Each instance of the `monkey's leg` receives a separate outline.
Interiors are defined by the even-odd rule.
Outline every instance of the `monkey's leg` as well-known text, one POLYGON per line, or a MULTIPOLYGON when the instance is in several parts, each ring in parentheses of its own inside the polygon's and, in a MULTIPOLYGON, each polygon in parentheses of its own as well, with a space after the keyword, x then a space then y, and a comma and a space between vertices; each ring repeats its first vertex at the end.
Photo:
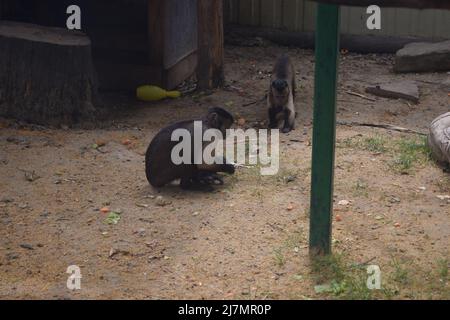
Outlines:
POLYGON ((294 103, 293 96, 294 95, 290 94, 289 99, 287 105, 283 111, 284 113, 284 123, 282 131, 283 133, 287 133, 295 128, 295 124, 296 112, 294 103))
POLYGON ((182 177, 180 183, 180 187, 185 190, 200 191, 206 192, 210 192, 214 191, 214 188, 210 185, 202 183, 197 177, 182 177))
POLYGON ((286 108, 284 111, 284 124, 282 130, 283 133, 287 133, 294 129, 294 123, 293 119, 295 119, 295 115, 290 109, 286 108))
POLYGON ((270 129, 274 129, 278 127, 278 124, 277 115, 279 112, 280 111, 276 108, 272 108, 272 107, 268 109, 269 117, 269 127, 270 129))
POLYGON ((213 172, 207 171, 202 171, 200 169, 197 178, 199 179, 200 183, 215 185, 223 185, 224 183, 223 179, 220 176, 213 172))

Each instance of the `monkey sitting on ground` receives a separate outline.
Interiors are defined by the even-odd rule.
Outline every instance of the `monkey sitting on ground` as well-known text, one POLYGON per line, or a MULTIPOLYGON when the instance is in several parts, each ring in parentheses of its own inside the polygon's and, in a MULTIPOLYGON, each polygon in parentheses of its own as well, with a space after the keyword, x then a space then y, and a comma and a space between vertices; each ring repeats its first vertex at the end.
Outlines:
MULTIPOLYGON (((222 172, 233 174, 235 170, 234 165, 227 163, 225 158, 221 164, 194 164, 194 121, 202 121, 202 137, 205 130, 210 129, 219 129, 224 138, 226 130, 230 128, 234 121, 233 116, 228 112, 221 108, 211 108, 206 115, 202 119, 182 121, 168 126, 162 129, 152 140, 146 152, 145 163, 146 178, 152 186, 159 188, 175 180, 180 179, 180 187, 183 189, 194 189, 208 191, 213 191, 211 184, 223 184, 223 180, 215 173, 222 172), (191 163, 174 164, 171 157, 172 150, 180 141, 171 141, 172 133, 177 129, 186 129, 190 134, 191 140, 191 163)), ((206 145, 203 141, 202 146, 198 152, 203 152, 206 145)))
POLYGON ((294 102, 295 96, 295 73, 293 65, 290 59, 287 55, 283 55, 277 60, 272 73, 271 81, 267 100, 268 106, 269 124, 269 128, 278 128, 280 120, 284 120, 282 131, 284 134, 294 129, 296 114, 294 102))

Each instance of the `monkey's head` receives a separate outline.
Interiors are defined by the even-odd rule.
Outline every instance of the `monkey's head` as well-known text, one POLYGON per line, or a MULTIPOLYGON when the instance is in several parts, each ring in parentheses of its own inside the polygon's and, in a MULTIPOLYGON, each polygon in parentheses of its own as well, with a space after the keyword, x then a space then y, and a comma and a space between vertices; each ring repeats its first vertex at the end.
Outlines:
POLYGON ((234 118, 233 117, 229 112, 222 108, 216 107, 214 107, 209 109, 206 118, 208 125, 212 128, 220 130, 225 137, 225 135, 226 129, 230 128, 234 122, 234 118))
POLYGON ((280 106, 282 106, 286 104, 288 100, 290 92, 289 86, 287 81, 282 79, 277 79, 273 81, 272 80, 271 87, 272 94, 274 101, 275 105, 280 106))

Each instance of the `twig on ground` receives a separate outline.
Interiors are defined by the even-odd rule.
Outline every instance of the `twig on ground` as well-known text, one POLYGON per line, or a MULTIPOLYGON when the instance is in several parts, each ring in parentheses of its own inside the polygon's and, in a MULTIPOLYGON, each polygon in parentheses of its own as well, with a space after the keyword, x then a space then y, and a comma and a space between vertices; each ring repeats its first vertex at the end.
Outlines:
POLYGON ((338 121, 337 123, 338 125, 353 126, 359 126, 374 127, 379 128, 406 133, 411 133, 426 136, 424 135, 428 135, 426 133, 410 129, 393 125, 387 124, 382 124, 364 123, 350 122, 342 121, 338 121))
POLYGON ((347 94, 360 97, 361 98, 371 101, 376 101, 376 99, 368 97, 362 94, 356 92, 350 91, 346 91, 347 94))

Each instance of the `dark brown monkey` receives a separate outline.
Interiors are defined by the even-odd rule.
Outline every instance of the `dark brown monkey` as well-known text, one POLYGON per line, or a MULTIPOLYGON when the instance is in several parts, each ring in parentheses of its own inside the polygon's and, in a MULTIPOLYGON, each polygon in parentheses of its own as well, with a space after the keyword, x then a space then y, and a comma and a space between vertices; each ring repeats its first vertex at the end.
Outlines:
MULTIPOLYGON (((180 179, 180 187, 184 189, 192 189, 211 190, 210 184, 223 183, 222 179, 215 174, 218 172, 224 172, 233 174, 235 170, 234 165, 228 163, 223 158, 223 164, 194 164, 194 152, 193 141, 191 145, 191 163, 174 164, 171 157, 172 150, 180 141, 171 141, 172 133, 177 129, 186 129, 194 140, 194 121, 202 121, 202 133, 208 129, 217 129, 221 131, 223 137, 225 137, 226 129, 230 128, 234 121, 233 116, 228 112, 221 108, 211 108, 206 115, 202 119, 182 121, 168 126, 164 128, 154 137, 149 146, 146 153, 145 162, 146 177, 150 184, 155 187, 161 187, 175 180, 180 179)), ((206 144, 204 142, 201 147, 197 152, 202 152, 206 144)))
POLYGON ((267 101, 268 105, 269 123, 269 128, 278 128, 281 120, 284 122, 282 132, 286 133, 294 129, 296 113, 294 102, 295 96, 295 88, 296 84, 295 79, 295 71, 292 63, 290 59, 287 55, 283 55, 277 60, 273 70, 271 80, 267 101))

